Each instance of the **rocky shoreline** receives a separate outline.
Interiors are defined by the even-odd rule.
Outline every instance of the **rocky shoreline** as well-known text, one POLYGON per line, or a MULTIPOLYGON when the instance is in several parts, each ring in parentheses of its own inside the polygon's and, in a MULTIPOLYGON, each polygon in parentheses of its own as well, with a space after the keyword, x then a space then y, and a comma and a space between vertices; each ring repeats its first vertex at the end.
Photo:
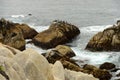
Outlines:
MULTIPOLYGON (((0 43, 1 41, 0 48, 0 80, 110 80, 112 76, 112 74, 111 73, 120 71, 120 69, 116 67, 113 63, 109 63, 107 62, 103 64, 98 68, 93 65, 86 64, 82 67, 81 67, 77 64, 75 60, 71 59, 76 55, 74 52, 69 46, 64 45, 65 43, 70 42, 78 35, 80 34, 80 31, 76 26, 64 21, 61 21, 57 20, 53 21, 49 28, 46 30, 38 33, 37 31, 26 24, 13 23, 2 18, 0 21, 0 43), (25 40, 27 39, 31 39, 30 43, 34 43, 35 45, 40 47, 44 49, 48 49, 53 48, 49 51, 41 54, 32 49, 26 49, 25 47, 26 43, 25 40)), ((120 50, 119 46, 120 42, 119 34, 120 36, 120 27, 119 20, 116 25, 114 25, 111 27, 106 29, 102 32, 100 32, 94 36, 93 37, 89 42, 86 47, 86 49, 93 51, 118 51, 120 50)), ((120 77, 119 73, 115 76, 120 77)), ((118 80, 120 79, 115 79, 118 80)))

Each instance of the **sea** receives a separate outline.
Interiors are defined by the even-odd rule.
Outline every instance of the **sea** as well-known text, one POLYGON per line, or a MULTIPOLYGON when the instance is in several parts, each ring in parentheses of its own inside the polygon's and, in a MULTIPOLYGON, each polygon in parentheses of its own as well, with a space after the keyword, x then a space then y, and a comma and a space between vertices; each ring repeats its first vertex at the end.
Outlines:
MULTIPOLYGON (((93 52, 86 50, 85 49, 86 46, 88 42, 92 37, 92 36, 101 31, 111 26, 116 23, 117 20, 120 20, 120 0, 0 0, 0 18, 4 18, 13 22, 21 23, 25 23, 29 25, 33 28, 37 30, 39 32, 46 30, 49 26, 53 20, 58 20, 67 21, 67 22, 75 25, 79 28, 81 32, 79 36, 78 36, 70 43, 65 44, 68 45, 69 45, 76 54, 77 55, 73 58, 78 61, 76 62, 81 65, 88 64, 94 65, 98 67, 101 64, 105 62, 111 62, 115 64, 119 69, 120 67, 120 52, 115 52, 111 51, 107 52, 104 51, 100 52, 93 52)), ((40 53, 46 52, 48 50, 44 50, 30 43, 25 46, 28 48, 32 48, 39 52, 40 53)), ((110 80, 114 80, 118 78, 115 77, 110 80)), ((25 41, 30 41, 28 40, 27 40, 25 41)))

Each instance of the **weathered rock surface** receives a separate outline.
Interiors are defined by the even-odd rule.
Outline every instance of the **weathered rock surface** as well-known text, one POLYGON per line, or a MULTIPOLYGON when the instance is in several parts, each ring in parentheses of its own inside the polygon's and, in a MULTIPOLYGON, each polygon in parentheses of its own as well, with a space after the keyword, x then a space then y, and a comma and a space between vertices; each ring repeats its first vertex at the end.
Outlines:
POLYGON ((30 39, 34 38, 34 35, 35 37, 38 33, 35 29, 31 28, 26 24, 17 24, 16 27, 20 28, 23 34, 24 39, 30 39))
POLYGON ((33 43, 36 45, 41 47, 42 48, 46 49, 56 47, 58 45, 63 44, 70 41, 79 34, 80 34, 80 30, 75 26, 66 22, 62 21, 54 20, 56 21, 53 21, 49 28, 49 29, 46 30, 40 33, 33 38, 33 43))
POLYGON ((100 64, 100 69, 104 69, 108 70, 112 69, 116 67, 113 63, 106 62, 104 63, 101 65, 100 64))
POLYGON ((67 46, 62 45, 58 45, 57 47, 51 50, 46 53, 44 53, 45 58, 49 61, 48 62, 53 64, 57 61, 59 60, 59 62, 60 60, 63 65, 63 67, 71 70, 77 71, 81 71, 81 68, 76 64, 74 60, 70 59, 71 57, 75 56, 75 54, 71 48, 67 46))
POLYGON ((57 48, 56 46, 54 50, 58 51, 58 52, 64 56, 71 58, 72 57, 76 56, 72 49, 70 47, 62 45, 58 45, 57 48))
POLYGON ((87 64, 83 67, 84 71, 82 72, 88 73, 93 75, 95 77, 100 79, 98 80, 110 80, 112 76, 107 70, 96 68, 96 67, 92 65, 87 65, 87 64))
POLYGON ((20 51, 8 46, 0 44, 1 49, 0 50, 0 80, 97 80, 99 79, 95 79, 98 78, 101 80, 110 80, 111 76, 108 72, 109 71, 99 69, 93 66, 87 65, 84 66, 83 69, 73 63, 68 60, 70 59, 63 58, 53 64, 53 65, 48 63, 48 61, 42 55, 38 54, 35 50, 31 49, 27 49, 23 51, 20 51), (69 70, 65 70, 64 68, 71 69, 69 70), (70 71, 70 70, 74 70, 75 71, 70 71), (87 75, 89 74, 93 74, 91 75, 87 75), (77 71, 79 72, 74 72, 77 71), (86 72, 87 74, 85 74, 86 72), (95 76, 96 78, 94 78, 95 76), (1 53, 2 52, 4 53, 1 53), (4 54, 6 55, 3 55, 4 54), (82 73, 83 72, 85 73, 82 73))
MULTIPOLYGON (((0 64, 3 68, 3 72, 2 76, 7 80, 27 80, 24 73, 23 69, 19 66, 20 65, 16 63, 13 59, 1 56, 0 57, 0 64)), ((0 80, 2 80, 1 78, 0 80)))
POLYGON ((15 27, 16 24, 9 21, 4 20, 6 19, 1 19, 0 22, 0 42, 4 44, 8 45, 20 50, 24 50, 25 48, 25 41, 23 37, 22 32, 18 27, 15 27))
POLYGON ((48 62, 43 56, 39 54, 35 51, 31 49, 28 49, 22 52, 24 53, 21 54, 17 54, 14 59, 23 69, 27 78, 30 80, 54 80, 54 77, 53 77, 51 69, 48 62))
POLYGON ((86 47, 86 49, 93 51, 120 51, 120 26, 117 22, 117 25, 113 25, 112 27, 106 29, 102 32, 99 32, 91 38, 86 47))

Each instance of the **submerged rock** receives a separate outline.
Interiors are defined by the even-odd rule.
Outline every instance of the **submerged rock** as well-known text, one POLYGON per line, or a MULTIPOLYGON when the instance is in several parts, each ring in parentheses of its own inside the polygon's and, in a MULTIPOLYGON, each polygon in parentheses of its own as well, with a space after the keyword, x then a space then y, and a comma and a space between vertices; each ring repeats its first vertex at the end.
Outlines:
POLYGON ((50 29, 44 30, 46 31, 41 32, 33 38, 33 43, 36 45, 41 47, 42 48, 46 49, 56 47, 58 45, 63 44, 70 41, 79 34, 80 34, 80 30, 75 26, 66 22, 62 21, 54 20, 56 21, 53 21, 49 28, 50 29))
POLYGON ((106 62, 104 63, 101 65, 100 64, 100 69, 104 69, 108 70, 112 69, 116 67, 113 63, 106 62))
MULTIPOLYGON (((88 43, 86 47, 86 49, 93 51, 120 51, 120 25, 114 25, 111 27, 106 29, 102 32, 99 32, 91 38, 91 39, 88 43)), ((118 22, 117 24, 119 24, 118 22)))

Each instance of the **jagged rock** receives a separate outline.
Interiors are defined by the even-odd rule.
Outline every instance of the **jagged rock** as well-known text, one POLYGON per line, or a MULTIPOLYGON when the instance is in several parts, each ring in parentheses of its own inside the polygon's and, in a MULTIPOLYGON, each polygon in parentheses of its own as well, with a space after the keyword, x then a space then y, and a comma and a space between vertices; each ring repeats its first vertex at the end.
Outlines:
POLYGON ((62 21, 55 20, 57 21, 52 21, 54 22, 50 25, 49 29, 45 30, 46 31, 41 32, 32 39, 34 40, 32 40, 34 44, 41 47, 42 48, 46 49, 56 47, 58 45, 63 44, 70 41, 80 33, 79 29, 75 26, 66 22, 62 21))
POLYGON ((97 68, 96 67, 92 65, 87 65, 87 64, 83 67, 84 71, 82 72, 88 73, 93 75, 95 77, 100 79, 98 80, 111 80, 109 79, 113 76, 106 70, 97 68))
POLYGON ((39 33, 35 30, 36 29, 31 28, 26 24, 17 24, 16 27, 20 28, 23 34, 25 40, 26 39, 31 39, 39 33))
POLYGON ((86 47, 86 49, 93 51, 120 51, 120 26, 117 22, 118 25, 114 25, 111 27, 106 29, 102 32, 99 32, 91 38, 86 47))
POLYGON ((94 75, 87 74, 80 72, 71 71, 66 69, 65 72, 65 80, 100 80, 94 77, 92 76, 94 75))
POLYGON ((35 51, 31 49, 26 49, 26 50, 22 52, 24 53, 18 54, 16 55, 14 59, 23 69, 27 78, 30 80, 54 80, 54 78, 52 74, 51 68, 48 62, 43 56, 39 54, 35 51))
POLYGON ((103 63, 101 66, 100 64, 100 69, 104 69, 109 70, 115 68, 115 65, 112 63, 107 62, 103 63))
POLYGON ((20 50, 24 50, 25 48, 25 41, 23 37, 22 32, 18 27, 15 27, 16 24, 11 22, 4 19, 1 19, 0 22, 0 42, 4 44, 8 45, 20 50))

